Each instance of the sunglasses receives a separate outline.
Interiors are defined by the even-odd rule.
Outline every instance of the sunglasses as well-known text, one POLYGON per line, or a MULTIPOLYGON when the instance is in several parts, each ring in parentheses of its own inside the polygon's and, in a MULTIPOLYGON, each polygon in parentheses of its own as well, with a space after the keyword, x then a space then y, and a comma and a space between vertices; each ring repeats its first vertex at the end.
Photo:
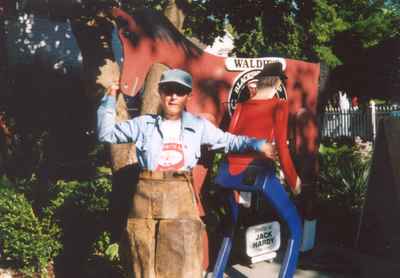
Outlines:
POLYGON ((180 97, 191 94, 190 93, 190 91, 189 91, 177 86, 162 86, 164 87, 160 87, 160 93, 164 94, 166 96, 171 96, 175 94, 180 97))

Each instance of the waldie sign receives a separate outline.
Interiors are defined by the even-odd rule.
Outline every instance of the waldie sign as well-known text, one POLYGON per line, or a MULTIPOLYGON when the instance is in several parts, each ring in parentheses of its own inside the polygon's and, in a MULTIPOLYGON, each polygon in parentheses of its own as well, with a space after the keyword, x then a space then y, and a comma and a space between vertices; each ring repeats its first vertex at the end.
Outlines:
POLYGON ((282 68, 284 71, 286 67, 286 63, 285 59, 276 57, 256 58, 237 58, 231 57, 225 59, 225 66, 227 70, 232 71, 241 71, 252 70, 256 69, 259 70, 263 69, 264 65, 270 63, 276 62, 280 62, 282 64, 282 68))

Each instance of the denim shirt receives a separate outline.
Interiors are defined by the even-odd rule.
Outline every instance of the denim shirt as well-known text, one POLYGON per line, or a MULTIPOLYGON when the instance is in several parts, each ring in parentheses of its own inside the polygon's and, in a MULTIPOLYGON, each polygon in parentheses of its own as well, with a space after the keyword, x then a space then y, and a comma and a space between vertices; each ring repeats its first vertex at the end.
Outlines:
MULTIPOLYGON (((163 135, 160 126, 162 119, 161 115, 143 115, 120 123, 116 123, 116 97, 106 95, 103 98, 97 112, 97 117, 98 138, 100 142, 115 143, 135 143, 138 161, 142 169, 155 170, 161 152, 163 135)), ((191 170, 197 163, 201 154, 201 145, 207 145, 212 149, 224 149, 225 153, 232 152, 260 151, 261 146, 267 141, 249 137, 234 135, 223 131, 204 118, 196 116, 188 112, 182 112, 181 134, 184 157, 184 170, 191 170)))

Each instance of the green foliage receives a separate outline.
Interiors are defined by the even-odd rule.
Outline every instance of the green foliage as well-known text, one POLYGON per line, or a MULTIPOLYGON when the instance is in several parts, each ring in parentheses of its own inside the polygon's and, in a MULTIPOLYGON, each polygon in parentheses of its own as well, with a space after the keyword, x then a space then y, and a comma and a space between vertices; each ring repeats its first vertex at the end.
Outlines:
POLYGON ((109 261, 115 263, 119 261, 119 247, 118 243, 111 243, 111 237, 109 232, 104 231, 99 235, 98 239, 94 242, 93 246, 94 254, 105 258, 109 261))
POLYGON ((61 245, 54 236, 59 232, 58 227, 50 223, 46 220, 42 220, 36 216, 30 204, 23 194, 19 193, 6 178, 2 177, 0 181, 0 263, 19 269, 28 276, 38 273, 42 275, 46 275, 46 268, 51 260, 58 254, 61 249, 61 245))
POLYGON ((109 244, 106 250, 105 251, 104 255, 111 261, 119 260, 119 245, 116 243, 112 243, 114 244, 109 244))
POLYGON ((239 57, 257 57, 259 53, 266 49, 266 46, 264 42, 262 31, 262 22, 261 18, 256 18, 255 23, 254 29, 250 30, 249 32, 243 33, 237 33, 236 36, 235 42, 238 47, 236 47, 235 52, 239 57))
POLYGON ((97 213, 104 214, 107 210, 109 200, 108 195, 111 190, 111 180, 107 177, 100 177, 89 181, 75 181, 77 180, 67 181, 61 180, 56 183, 55 186, 50 189, 50 204, 45 208, 46 214, 54 216, 56 213, 69 207, 73 207, 81 209, 85 213, 97 213))
POLYGON ((398 26, 400 18, 400 13, 399 4, 394 1, 380 1, 358 0, 343 1, 343 0, 331 1, 335 3, 338 7, 337 11, 339 16, 348 24, 347 30, 353 33, 359 38, 364 47, 369 47, 375 45, 386 38, 399 35, 399 30, 398 26))
MULTIPOLYGON (((48 189, 46 199, 49 201, 36 212, 32 209, 32 205, 35 201, 33 192, 38 183, 35 177, 28 179, 21 179, 14 183, 3 177, 0 182, 0 264, 22 271, 27 275, 46 274, 46 266, 62 251, 64 239, 68 237, 73 229, 81 229, 81 237, 74 240, 78 242, 82 241, 75 250, 75 254, 79 256, 80 246, 89 245, 89 256, 100 256, 112 263, 118 263, 118 246, 110 245, 110 236, 106 229, 105 221, 109 203, 109 194, 111 190, 111 181, 108 174, 89 181, 67 181, 61 180, 48 189)), ((102 168, 101 171, 108 172, 106 168, 102 168)))
MULTIPOLYGON (((317 0, 313 1, 287 0, 262 1, 240 0, 229 1, 229 5, 219 0, 189 1, 177 0, 175 4, 183 10, 185 15, 184 30, 186 35, 196 37, 207 44, 211 44, 215 37, 222 34, 228 26, 235 39, 234 55, 245 57, 278 56, 304 60, 321 61, 333 68, 345 62, 341 56, 334 48, 337 43, 347 45, 349 43, 336 35, 347 32, 364 48, 372 46, 391 36, 399 35, 400 10, 397 1, 341 0, 317 0)), ((145 6, 159 10, 164 8, 168 0, 136 1, 123 1, 135 7, 145 6)))
POLYGON ((311 33, 315 36, 315 41, 321 43, 325 43, 330 41, 335 32, 344 30, 348 27, 346 23, 339 17, 336 11, 337 5, 329 5, 326 0, 319 0, 315 1, 315 5, 314 9, 315 13, 315 18, 310 25, 311 29, 311 33))
POLYGON ((319 152, 320 164, 320 186, 319 197, 322 202, 327 202, 332 204, 336 207, 344 208, 353 211, 359 210, 362 206, 366 197, 367 181, 369 172, 371 157, 371 150, 370 143, 365 143, 359 142, 353 145, 335 143, 328 145, 321 145, 319 152))
POLYGON ((313 51, 314 55, 320 60, 331 66, 335 66, 341 63, 338 57, 333 52, 331 46, 331 42, 336 33, 346 30, 349 26, 349 23, 345 22, 342 18, 340 18, 337 12, 338 6, 333 4, 328 4, 328 1, 324 0, 319 0, 314 2, 313 13, 314 11, 314 17, 309 26, 309 35, 310 39, 308 45, 313 51))

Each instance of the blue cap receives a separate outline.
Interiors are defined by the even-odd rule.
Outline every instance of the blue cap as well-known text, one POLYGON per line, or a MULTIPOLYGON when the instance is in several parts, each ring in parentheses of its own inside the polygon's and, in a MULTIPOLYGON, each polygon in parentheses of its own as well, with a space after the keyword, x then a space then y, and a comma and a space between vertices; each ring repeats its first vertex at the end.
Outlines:
POLYGON ((189 90, 191 91, 192 89, 192 76, 188 73, 185 71, 178 69, 170 69, 165 71, 162 75, 160 79, 159 84, 172 83, 176 83, 181 85, 185 87, 189 90))

